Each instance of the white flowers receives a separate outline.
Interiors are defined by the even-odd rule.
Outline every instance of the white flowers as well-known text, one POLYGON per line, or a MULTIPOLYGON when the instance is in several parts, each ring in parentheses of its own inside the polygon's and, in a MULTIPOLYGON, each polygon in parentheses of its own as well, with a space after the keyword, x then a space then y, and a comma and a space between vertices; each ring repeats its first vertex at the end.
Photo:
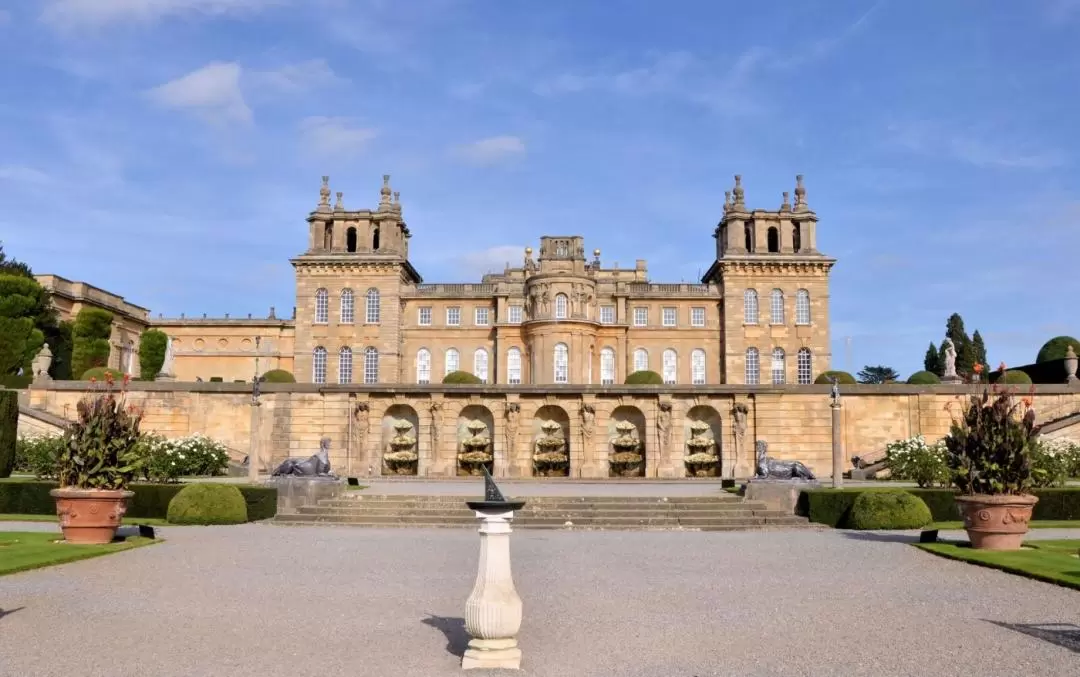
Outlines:
POLYGON ((935 484, 947 485, 949 478, 946 456, 947 449, 943 439, 929 445, 921 434, 904 440, 897 440, 886 445, 886 461, 889 467, 891 477, 895 479, 915 481, 920 487, 929 487, 935 484))

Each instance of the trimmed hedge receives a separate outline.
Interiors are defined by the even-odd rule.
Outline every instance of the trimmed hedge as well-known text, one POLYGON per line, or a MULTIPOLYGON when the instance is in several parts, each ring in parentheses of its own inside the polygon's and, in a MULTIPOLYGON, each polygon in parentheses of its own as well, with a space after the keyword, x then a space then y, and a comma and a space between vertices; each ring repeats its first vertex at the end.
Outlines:
POLYGON ((141 380, 150 381, 154 380, 164 365, 169 339, 165 332, 155 329, 149 329, 140 335, 139 359, 141 380))
POLYGON ((853 385, 857 384, 857 380, 849 373, 845 371, 834 370, 830 370, 821 373, 814 381, 815 384, 832 384, 831 378, 835 376, 839 384, 848 385, 853 385))
POLYGON ((916 385, 929 385, 940 384, 940 378, 932 372, 923 370, 913 373, 907 380, 907 384, 916 385))
POLYGON ((198 483, 184 486, 169 502, 167 514, 167 521, 172 524, 199 525, 217 525, 240 524, 247 521, 247 507, 243 496, 236 486, 227 484, 198 483))
POLYGON ((72 374, 82 374, 94 367, 103 367, 107 365, 111 349, 109 340, 112 329, 113 314, 103 309, 90 307, 83 307, 76 316, 72 330, 73 349, 72 354, 72 374))
POLYGON ((1062 359, 1065 357, 1068 347, 1072 345, 1075 353, 1080 354, 1080 342, 1075 338, 1068 336, 1059 336, 1053 338, 1045 343, 1038 352, 1035 363, 1039 363, 1062 359))
POLYGON ((630 385, 664 385, 663 377, 655 371, 647 370, 639 370, 631 373, 626 377, 624 383, 630 385))
MULTIPOLYGON (((1032 380, 1030 376, 1024 372, 1019 370, 1006 370, 1004 374, 1004 383, 1014 385, 1032 385, 1032 380)), ((995 382, 1000 382, 1000 378, 995 382)))
POLYGON ((448 373, 443 379, 442 384, 481 384, 482 380, 478 377, 470 372, 459 370, 448 373))
POLYGON ((898 529, 919 529, 932 522, 932 516, 928 507, 922 499, 901 489, 891 491, 862 492, 858 495, 852 505, 849 521, 851 528, 859 530, 898 529))
MULTIPOLYGON (((55 514, 55 499, 48 494, 50 490, 57 487, 57 482, 41 481, 0 481, 0 514, 55 514)), ((127 487, 135 495, 129 500, 126 515, 133 518, 167 518, 169 502, 186 484, 153 484, 133 483, 127 487)), ((249 485, 231 485, 240 490, 246 502, 249 522, 275 517, 277 508, 277 488, 249 485)))
POLYGON ((267 383, 296 383, 296 379, 292 373, 286 370, 280 369, 274 369, 268 371, 261 376, 261 381, 267 383))
POLYGON ((85 371, 80 378, 81 381, 88 381, 93 378, 99 381, 105 380, 106 376, 111 374, 112 378, 117 381, 122 381, 126 374, 121 370, 104 367, 94 367, 85 371))
MULTIPOLYGON (((878 488, 838 489, 821 489, 801 492, 796 510, 797 514, 808 517, 809 521, 839 528, 848 528, 852 505, 861 493, 869 492, 896 491, 897 488, 882 487, 878 488)), ((1080 520, 1080 487, 1034 489, 1032 493, 1040 499, 1034 509, 1032 520, 1080 520)), ((922 499, 930 510, 934 521, 954 521, 960 519, 960 514, 954 499, 958 492, 951 489, 921 489, 912 487, 901 489, 922 499)))
POLYGON ((17 432, 19 411, 18 406, 18 393, 12 390, 0 390, 0 478, 5 478, 10 476, 14 468, 16 452, 17 432))

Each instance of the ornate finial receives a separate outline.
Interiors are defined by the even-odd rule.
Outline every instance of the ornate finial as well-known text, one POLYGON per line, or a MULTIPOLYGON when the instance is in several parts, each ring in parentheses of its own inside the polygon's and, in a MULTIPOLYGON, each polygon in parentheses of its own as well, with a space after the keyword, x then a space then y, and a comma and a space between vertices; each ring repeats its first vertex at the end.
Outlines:
POLYGON ((320 199, 319 204, 322 206, 328 206, 329 204, 330 191, 329 184, 329 176, 324 175, 322 178, 322 185, 320 189, 320 199))
POLYGON ((723 211, 726 212, 730 209, 731 205, 731 191, 725 191, 725 196, 723 208, 723 211))
POLYGON ((786 212, 791 210, 791 205, 789 199, 789 192, 786 191, 782 193, 783 197, 782 204, 779 211, 786 212))
POLYGON ((393 191, 393 207, 395 212, 401 212, 400 195, 400 191, 393 191))
POLYGON ((599 258, 601 254, 601 250, 599 248, 595 248, 593 252, 594 258, 599 258))
POLYGON ((740 207, 744 205, 744 190, 741 183, 741 175, 734 175, 735 185, 733 190, 734 200, 734 206, 740 207))
POLYGON ((336 193, 336 201, 334 207, 335 210, 343 210, 343 192, 340 191, 336 193))
POLYGON ((380 208, 389 207, 391 204, 391 197, 392 191, 389 184, 390 178, 390 174, 383 174, 383 184, 380 190, 380 200, 379 204, 380 208))
POLYGON ((803 184, 803 174, 796 175, 795 202, 796 211, 806 211, 809 209, 806 198, 806 190, 803 184))
POLYGON ((526 247, 525 249, 525 253, 526 257, 531 257, 533 251, 532 247, 526 247))
POLYGON ((268 318, 271 319, 276 319, 276 311, 275 307, 271 306, 270 309, 268 318))

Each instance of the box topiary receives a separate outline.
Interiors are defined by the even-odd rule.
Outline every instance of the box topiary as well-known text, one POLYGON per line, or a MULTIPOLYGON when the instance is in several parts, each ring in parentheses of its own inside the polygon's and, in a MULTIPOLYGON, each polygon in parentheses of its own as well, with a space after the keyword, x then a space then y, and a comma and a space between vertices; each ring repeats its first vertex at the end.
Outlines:
POLYGON ((12 390, 0 390, 0 478, 5 478, 10 476, 14 468, 15 463, 17 432, 19 411, 18 406, 18 393, 12 390))
POLYGON ((292 373, 286 370, 280 369, 274 369, 264 373, 261 378, 262 382, 269 383, 296 383, 296 379, 292 373))
POLYGON ((929 385, 940 384, 940 378, 932 372, 923 370, 913 373, 907 380, 907 384, 916 385, 929 385))
POLYGON ((627 376, 624 383, 630 385, 664 385, 663 377, 655 371, 647 370, 639 370, 633 372, 627 376))
POLYGON ((459 370, 448 373, 443 379, 442 384, 481 384, 483 380, 471 373, 466 371, 459 370))
POLYGON ((233 485, 216 483, 193 483, 182 488, 169 502, 167 514, 167 521, 172 524, 203 525, 216 525, 239 524, 247 521, 247 505, 240 490, 233 485))
POLYGON ((830 370, 821 373, 815 380, 815 384, 832 384, 832 377, 836 377, 839 384, 849 385, 853 385, 857 384, 856 379, 848 372, 836 370, 830 370))
MULTIPOLYGON (((1032 380, 1028 374, 1022 371, 1016 370, 1007 370, 1004 374, 1003 382, 1006 384, 1017 385, 1032 385, 1032 380)), ((999 382, 1003 381, 999 376, 998 381, 999 382)))
POLYGON ((98 381, 104 381, 109 374, 115 381, 122 381, 126 373, 120 370, 104 367, 93 367, 82 373, 80 380, 87 381, 94 379, 98 381))
POLYGON ((1037 354, 1036 363, 1051 361, 1062 359, 1066 356, 1067 349, 1071 345, 1076 353, 1080 355, 1080 341, 1070 336, 1058 336, 1050 340, 1044 344, 1037 354))
POLYGON ((931 522, 933 518, 930 509, 922 499, 904 490, 885 490, 861 493, 854 501, 848 520, 849 528, 860 530, 885 529, 917 529, 925 526, 931 522))

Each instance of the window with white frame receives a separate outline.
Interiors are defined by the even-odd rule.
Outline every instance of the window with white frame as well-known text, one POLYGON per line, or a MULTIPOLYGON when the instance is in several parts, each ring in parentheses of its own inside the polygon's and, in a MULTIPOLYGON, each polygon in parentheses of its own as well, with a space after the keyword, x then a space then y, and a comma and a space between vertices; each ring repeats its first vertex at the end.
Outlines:
POLYGON ((314 323, 324 324, 328 323, 328 290, 321 288, 316 291, 315 298, 315 310, 314 323))
POLYGON ((378 350, 374 347, 367 347, 364 352, 364 384, 374 384, 378 383, 379 369, 379 355, 378 350))
POLYGON ((559 343, 554 346, 554 383, 559 384, 564 384, 568 383, 569 352, 567 344, 559 343))
POLYGON ((489 315, 490 309, 486 307, 476 307, 474 314, 474 322, 476 326, 485 326, 489 325, 489 315))
POLYGON ((773 385, 781 385, 786 382, 785 373, 785 353, 782 348, 776 347, 772 353, 772 362, 771 366, 772 378, 773 385))
POLYGON ((796 296, 796 324, 801 325, 807 325, 811 324, 811 318, 810 295, 807 289, 798 289, 796 296))
POLYGON ((701 349, 694 349, 691 354, 691 381, 693 385, 702 385, 706 383, 706 358, 705 351, 701 349))
POLYGON ((511 324, 521 324, 523 317, 523 308, 519 305, 512 305, 508 307, 508 322, 511 324))
POLYGON ((611 385, 615 383, 616 372, 615 363, 615 352, 613 348, 605 347, 600 351, 600 377, 602 385, 611 385))
POLYGON ((812 383, 812 372, 813 368, 812 361, 812 354, 809 348, 799 348, 797 355, 797 381, 799 385, 808 385, 812 383))
POLYGON ((643 371, 648 369, 648 353, 646 349, 642 348, 634 349, 633 356, 633 365, 634 371, 643 371))
POLYGON ((446 375, 459 370, 460 358, 458 350, 454 348, 446 349, 445 356, 445 375, 446 375))
POLYGON ((756 290, 752 289, 747 289, 744 293, 744 324, 750 325, 754 325, 758 324, 758 317, 759 313, 758 306, 758 294, 756 290))
POLYGON ((313 350, 312 375, 313 383, 322 384, 326 383, 327 373, 327 352, 324 347, 318 346, 313 350))
POLYGON ((567 319, 568 315, 568 297, 564 294, 561 293, 556 295, 555 300, 555 319, 567 319))
POLYGON ((488 383, 489 368, 488 353, 484 348, 478 348, 474 353, 474 360, 473 373, 480 379, 482 383, 488 383))
POLYGON ((516 347, 513 347, 508 350, 507 357, 507 380, 508 384, 516 385, 522 383, 522 355, 520 349, 516 347))
POLYGON ((662 324, 666 327, 675 327, 677 324, 677 308, 673 307, 664 307, 662 310, 662 324))
POLYGON ((706 309, 703 307, 693 307, 691 310, 691 326, 696 327, 704 327, 706 324, 706 309))
POLYGON ((615 306, 610 305, 600 306, 599 313, 599 320, 601 324, 615 324, 615 306))
POLYGON ((675 384, 677 381, 677 355, 675 350, 671 349, 665 349, 662 355, 662 376, 665 384, 675 384))
POLYGON ((455 306, 446 308, 446 326, 460 326, 461 317, 460 308, 455 306))
POLYGON ((341 384, 348 384, 352 382, 353 374, 353 356, 351 348, 347 346, 342 346, 339 351, 338 370, 339 370, 338 381, 341 384))
POLYGON ((432 308, 429 306, 418 307, 418 326, 431 326, 432 322, 432 308))
POLYGON ((340 324, 352 324, 354 321, 354 297, 352 289, 345 289, 341 291, 340 302, 340 324))
POLYGON ((371 324, 378 324, 380 321, 380 294, 379 290, 375 288, 371 288, 366 293, 366 323, 371 324))
POLYGON ((784 294, 781 289, 772 289, 770 296, 770 324, 775 325, 781 325, 785 324, 784 294))
POLYGON ((634 307, 634 326, 639 327, 645 327, 648 323, 648 307, 634 307))
POLYGON ((758 349, 754 347, 751 347, 746 349, 745 364, 745 382, 749 385, 758 385, 760 381, 760 357, 758 349))
POLYGON ((416 372, 418 384, 429 384, 431 380, 431 353, 427 348, 422 348, 417 352, 416 359, 416 372))

